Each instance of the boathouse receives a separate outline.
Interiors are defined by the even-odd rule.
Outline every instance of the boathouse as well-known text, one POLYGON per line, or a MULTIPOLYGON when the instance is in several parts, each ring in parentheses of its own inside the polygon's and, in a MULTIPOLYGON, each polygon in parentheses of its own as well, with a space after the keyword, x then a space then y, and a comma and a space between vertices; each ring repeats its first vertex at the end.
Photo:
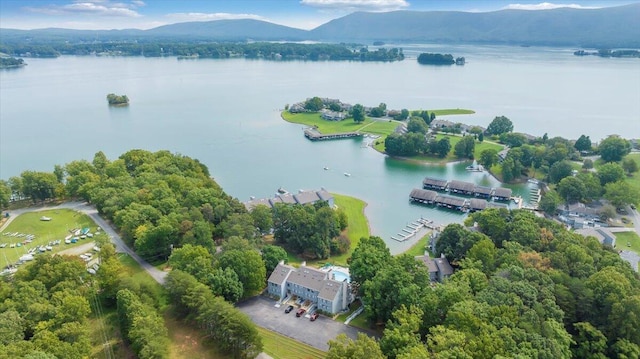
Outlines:
POLYGON ((475 186, 473 192, 473 193, 475 197, 484 198, 490 198, 493 190, 492 188, 483 186, 475 186))
POLYGON ((443 191, 446 189, 447 185, 448 182, 445 180, 437 179, 429 177, 425 177, 423 181, 423 188, 426 189, 434 190, 439 191, 443 191))
POLYGON ((438 206, 456 210, 462 210, 466 203, 466 199, 443 195, 438 195, 434 201, 438 206))
POLYGON ((410 194, 410 199, 411 201, 425 204, 434 204, 434 202, 439 193, 436 192, 431 190, 417 189, 413 189, 410 194))
POLYGON ((487 207, 487 203, 489 202, 485 201, 487 200, 474 198, 469 200, 469 207, 468 207, 470 212, 474 212, 483 210, 487 207))
POLYGON ((500 188, 495 188, 493 194, 493 199, 497 201, 509 201, 511 198, 512 194, 512 190, 508 188, 504 188, 498 187, 500 188))
POLYGON ((472 183, 462 181, 454 180, 453 180, 448 183, 448 191, 452 193, 460 194, 465 195, 473 195, 475 187, 476 186, 472 183))
POLYGON ((337 139, 349 138, 362 136, 362 134, 358 132, 349 132, 341 133, 327 134, 323 134, 312 128, 306 128, 304 131, 304 136, 312 141, 317 141, 337 139))

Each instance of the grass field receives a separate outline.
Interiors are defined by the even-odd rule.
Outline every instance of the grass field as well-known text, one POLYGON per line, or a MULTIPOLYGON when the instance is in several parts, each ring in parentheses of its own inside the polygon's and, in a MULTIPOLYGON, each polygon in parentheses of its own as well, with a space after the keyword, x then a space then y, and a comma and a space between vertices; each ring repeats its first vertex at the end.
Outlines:
MULTIPOLYGON (((86 243, 86 240, 80 240, 74 244, 64 244, 64 238, 71 233, 68 231, 72 229, 90 228, 92 233, 96 231, 96 224, 87 216, 78 212, 68 209, 56 209, 34 212, 24 213, 16 217, 5 229, 0 237, 0 243, 5 243, 8 245, 4 248, 0 248, 0 263, 5 264, 5 255, 7 263, 14 263, 23 255, 27 253, 29 249, 43 245, 47 245, 50 241, 57 240, 62 240, 61 244, 53 247, 53 253, 86 243), (31 234, 35 236, 34 240, 30 243, 22 243, 27 238, 23 237, 15 237, 4 235, 7 233, 14 233, 31 234), (41 216, 51 217, 51 221, 40 221, 41 216), (16 244, 15 248, 10 248, 12 244, 16 244), (19 242, 21 247, 16 247, 19 242)), ((94 238, 94 240, 107 235, 103 232, 94 238)))
POLYGON ((427 112, 432 113, 433 113, 437 116, 454 115, 458 115, 475 114, 475 111, 466 109, 441 109, 439 110, 431 110, 427 112))
MULTIPOLYGON (((630 185, 630 186, 634 188, 639 192, 640 192, 640 171, 636 171, 631 177, 627 177, 627 181, 630 185)), ((630 154, 625 157, 628 158, 632 158, 638 165, 639 168, 640 166, 640 153, 633 153, 635 154, 630 154)), ((640 202, 635 204, 640 206, 640 202)))
POLYGON ((302 124, 308 126, 317 126, 318 131, 324 134, 348 132, 354 132, 372 122, 371 118, 366 118, 364 122, 360 123, 357 123, 351 119, 347 119, 342 121, 328 121, 321 118, 319 113, 297 113, 293 114, 283 110, 282 115, 283 119, 289 122, 302 124))
POLYGON ((640 236, 635 232, 618 232, 614 234, 616 238, 616 248, 623 250, 630 250, 635 252, 640 255, 640 236))
POLYGON ((334 264, 346 266, 347 259, 351 256, 351 254, 358 244, 360 239, 363 237, 369 237, 370 233, 367 219, 364 213, 366 202, 356 198, 348 196, 336 194, 333 194, 337 206, 345 211, 348 218, 347 236, 351 241, 351 246, 349 251, 343 255, 331 257, 329 261, 334 264))
POLYGON ((320 359, 326 357, 326 352, 320 350, 272 331, 258 327, 258 330, 263 340, 264 352, 276 359, 320 359))
POLYGON ((403 254, 408 254, 415 257, 416 256, 422 256, 427 248, 429 242, 431 231, 430 231, 407 250, 407 251, 403 252, 403 254))

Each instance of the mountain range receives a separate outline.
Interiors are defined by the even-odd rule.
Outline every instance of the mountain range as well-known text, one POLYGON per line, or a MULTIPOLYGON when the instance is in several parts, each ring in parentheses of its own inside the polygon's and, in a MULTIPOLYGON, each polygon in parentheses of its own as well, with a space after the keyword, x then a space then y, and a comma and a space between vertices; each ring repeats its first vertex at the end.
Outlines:
POLYGON ((640 3, 629 5, 596 9, 584 9, 562 8, 535 11, 519 10, 504 10, 480 13, 445 11, 399 11, 380 13, 357 12, 331 21, 311 30, 304 30, 251 19, 177 23, 146 30, 92 30, 46 29, 28 30, 0 29, 0 43, 17 43, 27 41, 33 43, 51 41, 189 41, 310 41, 367 43, 373 41, 398 43, 409 42, 529 45, 624 48, 640 48, 640 3))

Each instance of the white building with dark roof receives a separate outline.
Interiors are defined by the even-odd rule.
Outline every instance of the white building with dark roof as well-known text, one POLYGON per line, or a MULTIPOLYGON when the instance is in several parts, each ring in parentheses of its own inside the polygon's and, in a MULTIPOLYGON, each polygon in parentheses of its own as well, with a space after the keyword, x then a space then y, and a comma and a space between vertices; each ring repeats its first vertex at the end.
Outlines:
POLYGON ((259 205, 265 205, 269 207, 274 207, 276 203, 301 204, 301 205, 312 204, 318 201, 326 201, 330 207, 334 207, 334 197, 323 188, 317 191, 309 190, 300 190, 297 194, 287 193, 278 193, 273 198, 255 199, 254 198, 244 203, 245 207, 250 211, 255 207, 259 205))
POLYGON ((331 270, 325 272, 302 264, 298 269, 280 262, 274 270, 268 280, 267 291, 271 296, 281 299, 294 296, 307 300, 316 305, 319 310, 333 314, 346 310, 348 306, 354 299, 349 283, 347 279, 340 281, 332 279, 331 270))

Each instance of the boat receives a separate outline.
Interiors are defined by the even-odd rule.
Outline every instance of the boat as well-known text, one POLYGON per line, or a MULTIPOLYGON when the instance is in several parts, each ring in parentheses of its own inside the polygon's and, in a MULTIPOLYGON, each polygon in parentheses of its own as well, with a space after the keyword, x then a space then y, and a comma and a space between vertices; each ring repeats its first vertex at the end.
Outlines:
POLYGON ((324 170, 329 170, 329 167, 326 167, 325 165, 324 170))
POLYGON ((51 221, 51 218, 50 217, 42 216, 41 218, 40 216, 40 221, 51 221))
POLYGON ((351 174, 346 172, 345 171, 344 176, 349 177, 351 176, 351 174))
POLYGON ((281 187, 277 189, 277 192, 281 194, 288 194, 289 192, 285 189, 282 187, 281 187))

